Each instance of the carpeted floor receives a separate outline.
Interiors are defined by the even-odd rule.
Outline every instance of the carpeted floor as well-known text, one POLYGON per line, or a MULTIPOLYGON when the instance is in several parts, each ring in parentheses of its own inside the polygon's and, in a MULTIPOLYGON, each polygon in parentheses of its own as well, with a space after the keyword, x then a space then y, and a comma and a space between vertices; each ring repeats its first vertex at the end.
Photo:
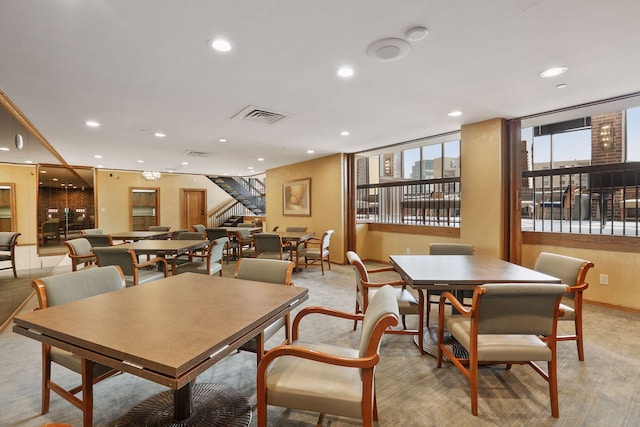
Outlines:
POLYGON ((17 270, 17 278, 14 278, 12 270, 6 270, 0 271, 0 325, 5 322, 22 302, 28 297, 32 290, 31 284, 33 279, 48 276, 53 268, 43 268, 41 269, 17 270))
MULTIPOLYGON (((586 362, 578 362, 574 343, 559 343, 559 384, 560 420, 555 420, 550 414, 547 384, 526 366, 514 366, 510 372, 501 367, 481 368, 479 392, 479 417, 470 415, 469 386, 464 377, 449 363, 437 370, 435 358, 420 355, 410 336, 385 335, 381 348, 381 360, 377 372, 379 426, 588 426, 636 426, 640 417, 640 340, 640 316, 593 306, 585 306, 586 362)), ((80 411, 56 395, 52 395, 50 413, 40 416, 40 343, 11 332, 9 327, 0 336, 0 426, 35 426, 53 422, 63 422, 80 427, 82 418, 80 411)), ((167 389, 159 385, 124 373, 95 386, 94 416, 95 426, 111 426, 140 402, 167 389)), ((350 267, 334 265, 323 278, 317 268, 294 274, 294 284, 311 289, 308 305, 323 305, 352 312, 354 306, 354 276, 350 267)), ((240 390, 255 406, 255 354, 241 352, 230 355, 198 377, 198 383, 222 383, 240 390)), ((356 345, 360 331, 353 332, 351 322, 333 320, 329 322, 310 322, 302 325, 302 337, 356 345)), ((314 426, 317 420, 317 414, 269 407, 269 426, 314 426)), ((360 421, 327 415, 324 426, 358 426, 360 421)), ((70 385, 75 385, 78 377, 57 368, 53 376, 70 385)), ((224 267, 224 276, 232 276, 233 264, 224 267)), ((24 309, 31 310, 37 303, 33 299, 24 309)), ((255 413, 250 425, 256 426, 255 413)))

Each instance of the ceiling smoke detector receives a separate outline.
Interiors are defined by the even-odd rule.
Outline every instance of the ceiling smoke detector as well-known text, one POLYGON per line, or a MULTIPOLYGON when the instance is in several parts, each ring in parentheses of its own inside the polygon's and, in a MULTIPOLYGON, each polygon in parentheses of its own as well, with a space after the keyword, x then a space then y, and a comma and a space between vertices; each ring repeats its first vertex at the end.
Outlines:
POLYGON ((369 45, 366 51, 368 56, 372 57, 380 61, 386 62, 399 60, 406 56, 410 50, 410 44, 405 40, 398 38, 388 38, 384 39, 378 40, 369 45))

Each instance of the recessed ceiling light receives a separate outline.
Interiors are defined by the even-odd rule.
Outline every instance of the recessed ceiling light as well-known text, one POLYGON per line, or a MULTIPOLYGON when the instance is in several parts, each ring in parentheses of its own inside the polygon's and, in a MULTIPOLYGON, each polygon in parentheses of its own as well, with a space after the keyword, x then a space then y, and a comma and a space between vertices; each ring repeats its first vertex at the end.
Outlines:
POLYGON ((103 158, 103 156, 98 154, 97 154, 93 156, 94 158, 99 159, 103 158))
POLYGON ((314 150, 307 150, 307 154, 313 154, 314 152, 314 150))
POLYGON ((555 87, 558 89, 563 89, 567 87, 567 84, 566 84, 562 83, 564 84, 559 84, 555 87))
POLYGON ((222 143, 226 143, 227 141, 227 139, 225 138, 220 138, 219 137, 218 142, 222 143))
POLYGON ((137 160, 137 163, 144 163, 144 160, 137 160))
POLYGON ((458 117, 462 115, 462 112, 460 111, 453 111, 449 113, 448 112, 448 116, 453 117, 458 117))
POLYGON ((253 170, 255 168, 251 166, 248 167, 249 170, 253 170))
POLYGON ((10 149, 6 147, 0 147, 0 151, 10 151, 10 149))
POLYGON ((232 46, 230 42, 224 39, 216 39, 211 42, 211 44, 212 48, 217 51, 220 52, 228 52, 232 50, 232 46))
POLYGON ((352 67, 348 66, 342 66, 337 70, 337 74, 341 77, 345 78, 352 77, 355 73, 354 69, 352 67))
POLYGON ((189 163, 185 161, 186 162, 181 162, 182 165, 188 165, 189 163))
POLYGON ((34 162, 30 160, 26 160, 25 163, 30 164, 32 164, 34 162))
POLYGON ((166 134, 160 132, 156 132, 155 134, 154 132, 154 136, 161 138, 166 137, 166 134))
POLYGON ((554 67, 546 70, 540 73, 540 77, 546 78, 551 77, 557 76, 566 72, 569 69, 566 67, 554 67))
POLYGON ((99 127, 100 125, 100 123, 96 121, 88 120, 90 121, 86 121, 85 124, 90 127, 99 127))
POLYGON ((53 178, 52 180, 55 182, 59 181, 58 180, 58 178, 53 178))
POLYGON ((40 172, 41 174, 45 174, 48 172, 45 170, 41 170, 40 172))
POLYGON ((424 39, 428 33, 428 29, 422 26, 418 26, 410 29, 406 31, 405 35, 408 40, 411 41, 418 41, 424 39))
POLYGON ((99 168, 103 168, 105 166, 101 165, 98 165, 95 167, 99 168))
POLYGON ((264 158, 258 158, 257 161, 261 161, 260 162, 264 161, 264 158))
POLYGON ((347 131, 343 131, 339 133, 341 134, 339 135, 344 136, 349 136, 350 133, 347 131))

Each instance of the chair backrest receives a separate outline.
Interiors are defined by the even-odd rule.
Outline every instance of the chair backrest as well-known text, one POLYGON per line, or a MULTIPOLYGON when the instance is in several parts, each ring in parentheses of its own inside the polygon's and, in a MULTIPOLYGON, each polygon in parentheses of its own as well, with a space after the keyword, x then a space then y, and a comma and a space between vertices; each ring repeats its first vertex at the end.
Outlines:
POLYGON ((227 238, 227 230, 224 228, 213 228, 211 229, 206 229, 206 235, 208 240, 212 241, 223 237, 227 238))
POLYGON ((533 270, 561 279, 561 283, 571 286, 579 285, 585 282, 587 271, 595 265, 592 262, 577 258, 545 252, 541 252, 537 260, 533 270))
POLYGON ((178 235, 176 240, 201 240, 205 239, 205 235, 204 231, 200 232, 182 232, 178 235))
POLYGON ((8 251, 12 250, 12 246, 16 245, 18 236, 22 233, 10 232, 0 232, 0 251, 8 251))
POLYGON ((229 241, 227 237, 221 237, 210 241, 209 248, 208 248, 211 255, 210 262, 217 262, 222 260, 223 256, 223 252, 228 242, 229 241))
POLYGON ((369 282, 369 276, 366 267, 357 253, 353 251, 347 251, 347 257, 348 261, 353 267, 355 273, 356 283, 357 288, 359 292, 363 292, 361 281, 369 282))
POLYGON ((171 227, 169 226, 149 226, 149 231, 168 232, 169 232, 171 227))
POLYGON ((116 266, 110 266, 98 268, 88 269, 79 271, 51 276, 35 280, 32 284, 35 289, 38 296, 40 308, 45 308, 58 305, 77 300, 125 288, 125 281, 121 270, 116 266))
POLYGON ((309 227, 298 227, 293 226, 289 227, 286 227, 286 231, 289 232, 306 232, 308 228, 309 227))
POLYGON ((98 265, 101 267, 112 265, 116 265, 120 267, 124 275, 129 276, 134 274, 136 259, 134 251, 125 247, 118 245, 114 246, 108 247, 95 247, 91 250, 96 254, 98 265))
POLYGON ((90 242, 86 238, 82 237, 80 238, 73 239, 63 242, 68 249, 70 254, 76 256, 82 256, 86 255, 89 256, 93 255, 92 250, 91 252, 92 247, 90 242))
POLYGON ((323 249, 324 250, 329 248, 330 242, 331 237, 334 232, 334 230, 326 230, 322 237, 322 244, 321 249, 323 249))
POLYGON ((452 243, 430 243, 430 255, 474 255, 474 246, 470 244, 452 243))
POLYGON ((282 253, 282 240, 280 234, 268 233, 257 233, 252 236, 255 242, 255 247, 256 255, 267 252, 270 253, 282 253))
POLYGON ((60 223, 59 219, 51 219, 42 223, 42 233, 54 233, 54 234, 59 232, 60 223))
POLYGON ((113 242, 111 236, 112 235, 98 234, 83 234, 83 237, 89 241, 92 247, 103 247, 112 246, 113 242))
POLYGON ((385 329, 389 326, 393 326, 398 323, 399 313, 398 304, 395 291, 391 286, 385 285, 377 291, 371 300, 364 316, 359 352, 360 357, 364 357, 378 352, 382 336, 385 329), (390 324, 380 324, 381 320, 388 316, 392 317, 390 324))
POLYGON ((291 278, 294 266, 294 263, 286 260, 251 258, 240 258, 236 266, 235 278, 240 279, 257 281, 277 284, 292 285, 291 278))
POLYGON ((562 296, 566 295, 568 287, 566 285, 537 283, 505 283, 501 284, 487 284, 476 287, 473 298, 472 309, 476 314, 474 319, 478 326, 478 334, 508 334, 550 336, 554 331, 558 307, 562 296))
POLYGON ((93 235, 97 234, 101 235, 104 234, 102 229, 96 228, 92 228, 94 229, 87 229, 81 230, 81 234, 84 235, 93 235))
POLYGON ((188 231, 187 229, 177 229, 179 230, 174 230, 171 234, 171 239, 173 240, 177 240, 179 237, 179 235, 185 232, 189 232, 188 231))
POLYGON ((193 225, 192 227, 195 232, 200 232, 204 233, 206 229, 204 225, 200 224, 195 224, 197 225, 193 225))

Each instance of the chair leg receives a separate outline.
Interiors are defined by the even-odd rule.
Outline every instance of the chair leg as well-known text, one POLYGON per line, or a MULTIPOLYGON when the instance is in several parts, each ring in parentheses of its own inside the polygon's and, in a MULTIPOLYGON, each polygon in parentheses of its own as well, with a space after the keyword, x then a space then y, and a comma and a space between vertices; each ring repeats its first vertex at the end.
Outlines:
POLYGON ((50 394, 50 390, 48 387, 48 383, 51 378, 51 363, 49 354, 48 349, 49 348, 46 344, 42 344, 43 347, 42 358, 42 409, 41 414, 46 414, 49 410, 50 394))
POLYGON ((93 426, 93 370, 94 362, 85 358, 82 358, 82 401, 83 421, 84 427, 89 427, 93 426))
POLYGON ((579 360, 584 361, 583 337, 582 318, 582 314, 581 310, 576 310, 575 315, 575 322, 576 342, 579 360))
POLYGON ((559 418, 558 388, 557 383, 557 368, 555 358, 555 354, 551 361, 548 362, 548 376, 550 399, 551 408, 552 416, 555 418, 559 418))
POLYGON ((478 414, 478 364, 477 359, 469 361, 469 371, 470 375, 469 378, 470 384, 471 406, 472 415, 477 416, 478 414))
MULTIPOLYGON (((360 313, 360 309, 358 301, 356 299, 355 309, 354 313, 356 314, 360 313)), ((353 330, 355 331, 357 328, 357 320, 354 320, 354 325, 353 330)))
POLYGON ((262 358, 264 354, 264 333, 260 333, 255 337, 256 341, 256 353, 257 365, 259 365, 262 358))

